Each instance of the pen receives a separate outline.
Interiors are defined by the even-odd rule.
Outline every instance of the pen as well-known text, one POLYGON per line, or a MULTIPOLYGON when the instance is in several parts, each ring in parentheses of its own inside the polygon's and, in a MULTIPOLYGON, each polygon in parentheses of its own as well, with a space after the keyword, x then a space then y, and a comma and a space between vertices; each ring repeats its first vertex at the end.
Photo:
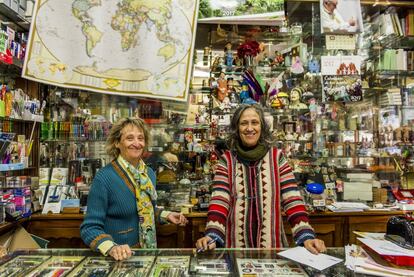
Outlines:
MULTIPOLYGON (((208 249, 208 246, 216 242, 217 240, 217 238, 214 238, 212 239, 208 242, 207 247, 208 249)), ((204 248, 200 248, 195 252, 199 253, 203 252, 205 250, 204 248)))

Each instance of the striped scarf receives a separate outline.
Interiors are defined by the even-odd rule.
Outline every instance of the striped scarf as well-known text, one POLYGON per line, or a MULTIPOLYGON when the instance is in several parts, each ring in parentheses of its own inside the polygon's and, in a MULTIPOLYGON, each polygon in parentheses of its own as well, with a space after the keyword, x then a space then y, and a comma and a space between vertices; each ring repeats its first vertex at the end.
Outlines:
POLYGON ((135 167, 119 155, 118 159, 121 165, 127 170, 130 175, 134 177, 134 184, 137 209, 139 220, 139 226, 140 230, 139 235, 139 243, 141 248, 157 248, 156 236, 156 232, 154 211, 153 202, 157 200, 157 194, 154 186, 147 173, 147 166, 141 159, 137 167, 135 167))

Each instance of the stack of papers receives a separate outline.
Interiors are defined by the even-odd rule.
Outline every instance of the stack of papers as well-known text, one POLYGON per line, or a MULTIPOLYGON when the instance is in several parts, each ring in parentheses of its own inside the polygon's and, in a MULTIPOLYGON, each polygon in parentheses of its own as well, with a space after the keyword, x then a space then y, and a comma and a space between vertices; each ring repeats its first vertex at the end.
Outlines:
POLYGON ((332 211, 335 212, 358 212, 362 211, 370 209, 368 208, 370 207, 365 204, 357 202, 336 202, 331 205, 327 205, 327 208, 332 211))
MULTIPOLYGON (((380 255, 385 256, 400 256, 413 257, 414 259, 414 250, 411 250, 403 248, 392 242, 387 240, 380 240, 369 238, 358 238, 358 240, 380 255)), ((414 277, 414 273, 413 271, 413 275, 414 277)))
POLYGON ((309 266, 318 270, 321 271, 343 261, 343 260, 332 256, 321 253, 317 255, 313 254, 307 250, 303 247, 296 247, 277 253, 281 256, 299 263, 305 265, 309 266))
POLYGON ((398 276, 414 276, 414 271, 392 267, 385 265, 380 264, 376 262, 370 257, 366 251, 359 246, 355 245, 349 245, 345 247, 346 259, 345 264, 347 268, 354 271, 355 273, 366 274, 377 276, 391 277, 398 276))

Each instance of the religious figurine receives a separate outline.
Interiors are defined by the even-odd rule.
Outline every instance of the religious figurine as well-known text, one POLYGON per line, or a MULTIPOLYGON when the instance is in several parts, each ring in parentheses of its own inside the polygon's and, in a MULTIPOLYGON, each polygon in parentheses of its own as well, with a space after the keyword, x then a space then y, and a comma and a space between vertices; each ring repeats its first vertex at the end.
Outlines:
POLYGON ((233 57, 232 46, 231 42, 227 42, 225 46, 224 52, 226 53, 224 55, 225 59, 225 63, 227 67, 232 67, 234 58, 233 57))
POLYGON ((219 102, 222 102, 224 99, 228 94, 227 81, 225 77, 225 73, 223 72, 221 72, 218 79, 217 80, 218 87, 217 90, 217 98, 219 102))
POLYGON ((242 84, 242 91, 240 93, 240 100, 241 100, 243 104, 251 104, 258 103, 255 100, 250 97, 248 85, 246 81, 243 81, 242 84))

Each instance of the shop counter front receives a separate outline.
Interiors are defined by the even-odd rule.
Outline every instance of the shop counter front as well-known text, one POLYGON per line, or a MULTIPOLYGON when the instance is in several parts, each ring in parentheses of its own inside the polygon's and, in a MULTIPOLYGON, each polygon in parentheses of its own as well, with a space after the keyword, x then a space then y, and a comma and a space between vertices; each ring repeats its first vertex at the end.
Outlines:
MULTIPOLYGON (((348 244, 358 244, 354 231, 367 232, 385 232, 388 219, 392 216, 405 214, 403 211, 367 211, 365 212, 345 212, 341 213, 327 212, 314 213, 310 214, 310 222, 319 238, 324 240, 326 245, 330 247, 342 247, 348 244)), ((50 241, 49 247, 58 248, 77 248, 86 247, 80 238, 80 233, 79 228, 83 218, 83 214, 36 214, 31 216, 30 220, 26 222, 25 226, 29 232, 50 241)), ((207 213, 192 213, 185 215, 190 222, 184 227, 168 224, 157 226, 157 236, 158 246, 162 248, 189 248, 194 247, 196 241, 204 235, 207 217, 207 213)), ((289 240, 291 243, 291 229, 284 217, 285 229, 289 240)))
MULTIPOLYGON (((15 251, 1 260, 0 276, 69 276, 73 277, 90 276, 366 276, 364 275, 357 275, 347 269, 343 261, 321 272, 309 267, 303 266, 283 258, 277 254, 282 250, 246 249, 219 249, 198 254, 194 249, 160 249, 152 250, 134 249, 134 255, 129 259, 118 263, 110 257, 106 257, 86 249, 41 249, 36 250, 15 251)), ((327 254, 340 258, 344 260, 344 248, 328 248, 327 254)))

